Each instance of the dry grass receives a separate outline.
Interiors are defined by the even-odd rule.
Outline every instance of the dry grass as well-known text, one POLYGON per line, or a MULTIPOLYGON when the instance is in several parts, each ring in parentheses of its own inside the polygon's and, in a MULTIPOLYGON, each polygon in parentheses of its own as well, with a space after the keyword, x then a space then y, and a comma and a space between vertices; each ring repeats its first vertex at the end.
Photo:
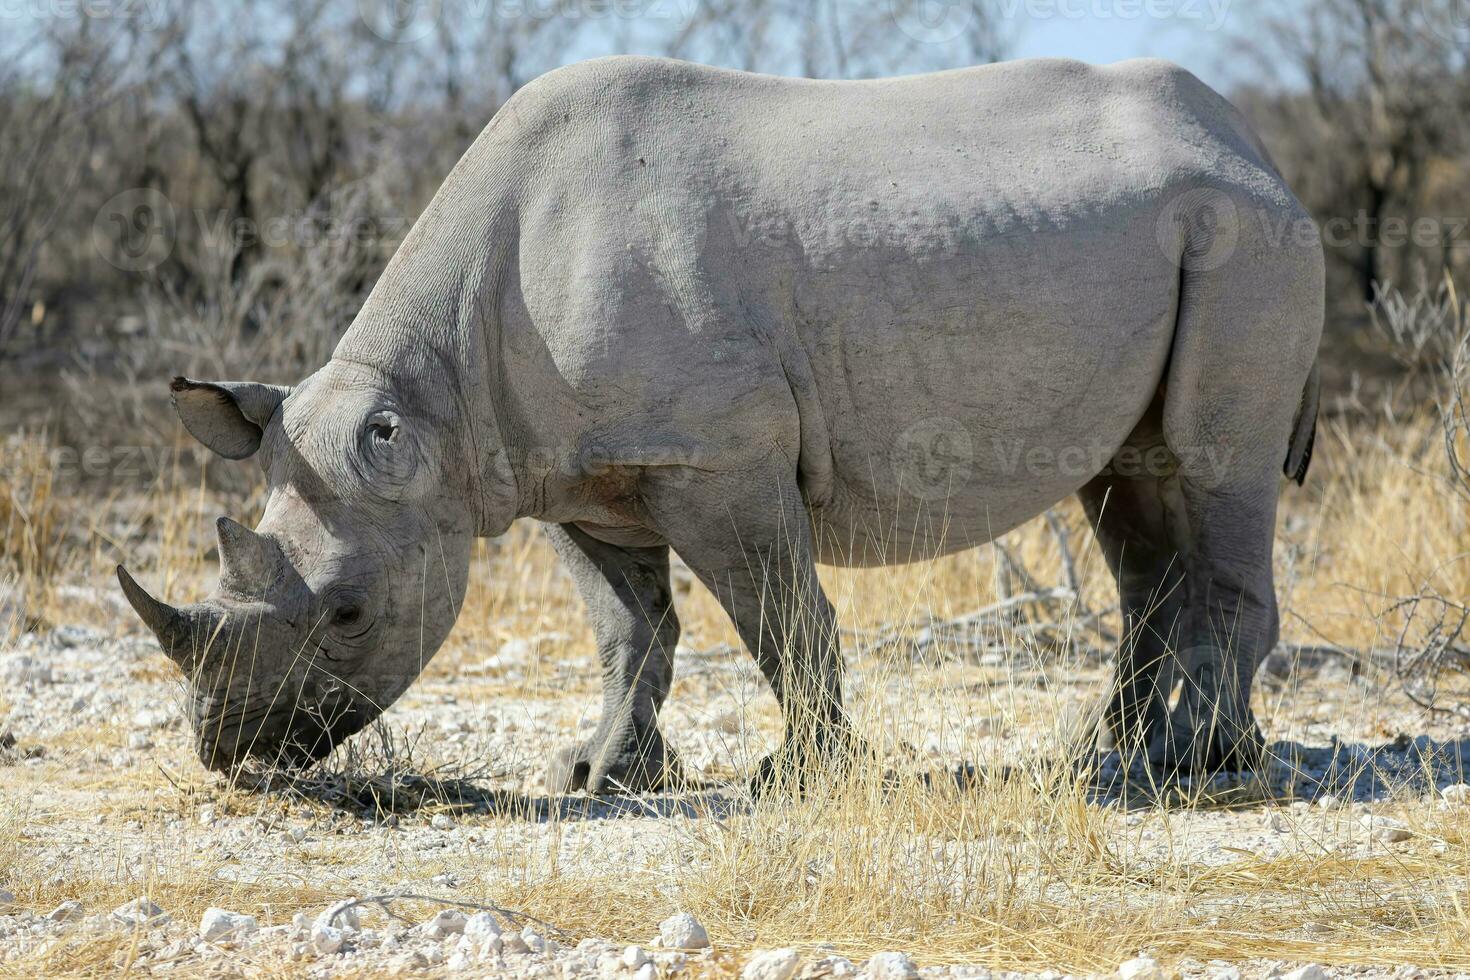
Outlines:
MULTIPOLYGON (((191 761, 183 744, 103 781, 70 776, 68 759, 118 743, 119 730, 78 732, 76 743, 53 745, 47 767, 0 769, 0 882, 39 911, 73 896, 103 910, 145 891, 182 919, 219 904, 279 922, 364 888, 343 869, 380 861, 384 879, 418 880, 451 870, 461 879, 454 897, 516 907, 576 934, 639 941, 672 909, 694 911, 724 950, 830 942, 854 958, 879 949, 914 949, 925 963, 967 962, 1011 969, 1105 972, 1144 948, 1169 961, 1262 958, 1340 963, 1404 962, 1456 971, 1470 968, 1470 808, 1436 809, 1407 787, 1376 804, 1415 830, 1408 844, 1368 851, 1344 844, 1344 825, 1267 800, 1231 816, 1201 789, 1187 805, 1136 812, 1101 805, 1063 753, 1099 692, 1104 669, 1088 632, 1003 630, 1008 655, 995 664, 942 645, 915 656, 912 627, 902 641, 864 656, 850 701, 859 728, 894 760, 923 756, 909 747, 937 740, 944 756, 1011 773, 963 791, 906 780, 896 790, 875 767, 859 767, 846 783, 797 800, 753 807, 695 794, 685 815, 661 820, 648 851, 636 860, 600 858, 604 826, 540 798, 514 774, 515 761, 458 757, 453 745, 359 737, 355 756, 338 755, 326 768, 336 792, 260 794, 221 784, 191 761), (223 813, 320 830, 324 844, 291 848, 252 882, 221 879, 232 860, 196 817, 205 801, 223 813), (358 840, 353 808, 376 801, 381 809, 456 810, 477 835, 472 863, 462 854, 406 852, 387 839, 358 840), (1285 854, 1209 852, 1200 843, 1223 820, 1256 827, 1263 809, 1290 821, 1293 847, 1285 854), (93 834, 118 854, 113 864, 69 856, 93 834)), ((1396 640, 1399 624, 1382 616, 1395 597, 1429 589, 1470 596, 1466 514, 1427 419, 1389 434, 1339 421, 1324 425, 1312 482, 1285 493, 1277 553, 1284 631, 1290 640, 1369 653, 1396 640)), ((110 562, 146 539, 141 574, 176 599, 208 586, 208 517, 225 508, 196 481, 168 478, 134 499, 110 501, 111 524, 85 498, 61 496, 47 474, 43 444, 32 439, 8 454, 0 488, 0 575, 20 584, 19 625, 87 621, 134 629, 106 597, 110 562), (77 584, 99 588, 90 606, 78 606, 77 584)), ((535 529, 519 527, 500 542, 481 543, 461 624, 417 686, 470 698, 564 703, 569 725, 595 697, 595 671, 563 669, 594 648, 573 589, 535 529), (524 676, 508 677, 486 660, 510 640, 533 640, 539 653, 524 676)), ((866 572, 822 571, 853 649, 887 626, 963 614, 998 599, 998 564, 987 549, 931 562, 866 572)), ((1324 724, 1392 734, 1387 677, 1375 688, 1346 686, 1306 704, 1294 686, 1261 687, 1257 709, 1268 732, 1284 735, 1324 724)), ((670 707, 698 723, 712 699, 738 700, 752 727, 728 740, 732 764, 745 768, 777 735, 775 704, 696 673, 680 675, 670 707)), ((0 964, 0 975, 122 972, 133 959, 125 933, 60 940, 25 962, 0 964)), ((1080 595, 1071 612, 1109 608, 1112 588, 1079 509, 1067 503, 1054 516, 1074 547, 1080 595)), ((685 646, 702 651, 738 641, 713 598, 693 584, 679 596, 685 646)), ((1041 583, 1065 581, 1060 537, 1039 521, 1008 537, 1008 552, 1041 583)), ((240 957, 235 971, 267 974, 306 968, 240 957)), ((168 675, 151 661, 136 668, 147 681, 168 675)), ((1015 628, 1057 609, 1024 609, 1015 628)), ((727 955, 713 969, 736 970, 740 958, 727 955)))

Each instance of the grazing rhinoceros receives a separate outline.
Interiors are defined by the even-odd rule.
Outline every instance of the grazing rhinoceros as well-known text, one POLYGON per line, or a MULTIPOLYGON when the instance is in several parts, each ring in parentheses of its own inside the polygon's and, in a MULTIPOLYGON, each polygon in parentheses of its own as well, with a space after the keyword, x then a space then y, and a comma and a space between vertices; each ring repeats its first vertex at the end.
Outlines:
POLYGON ((679 630, 668 585, 671 547, 721 601, 773 687, 787 724, 786 742, 765 767, 806 766, 845 743, 837 630, 815 563, 878 566, 974 548, 1077 493, 1115 576, 1128 629, 1105 722, 1115 740, 1166 767, 1222 767, 1246 762, 1261 742, 1248 703, 1254 666, 1278 638, 1271 551, 1279 470, 1300 480, 1310 455, 1317 401, 1315 358, 1323 316, 1323 257, 1311 223, 1236 110, 1186 71, 1156 60, 1101 67, 1037 59, 885 81, 812 81, 763 76, 657 59, 618 56, 551 72, 514 95, 463 157, 398 251, 329 363, 296 386, 175 379, 173 401, 187 429, 222 457, 261 459, 270 492, 257 530, 219 520, 220 588, 202 603, 178 610, 154 600, 119 569, 130 602, 190 677, 201 760, 219 769, 251 756, 312 760, 379 714, 413 679, 449 633, 464 596, 472 538, 499 535, 518 517, 541 520, 590 609, 605 677, 605 704, 596 734, 556 758, 547 777, 553 790, 661 787, 678 769, 658 725, 679 630))

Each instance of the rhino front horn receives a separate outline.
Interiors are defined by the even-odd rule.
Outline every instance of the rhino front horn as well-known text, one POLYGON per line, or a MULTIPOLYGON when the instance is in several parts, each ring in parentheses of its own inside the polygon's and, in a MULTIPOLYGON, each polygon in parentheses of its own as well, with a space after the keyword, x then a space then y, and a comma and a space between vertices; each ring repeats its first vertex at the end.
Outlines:
POLYGON ((222 589, 239 594, 252 595, 263 593, 275 577, 277 548, 272 540, 223 515, 216 522, 220 568, 220 585, 222 589))
POLYGON ((117 577, 128 602, 143 621, 155 634, 164 650, 172 659, 181 662, 187 658, 190 639, 186 617, 176 608, 155 599, 135 581, 122 565, 117 565, 117 577))

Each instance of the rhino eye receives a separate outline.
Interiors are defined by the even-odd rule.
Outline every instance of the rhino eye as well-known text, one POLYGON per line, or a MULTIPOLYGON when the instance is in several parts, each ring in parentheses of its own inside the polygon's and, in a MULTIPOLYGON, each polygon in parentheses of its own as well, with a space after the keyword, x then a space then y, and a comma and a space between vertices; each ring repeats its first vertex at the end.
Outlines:
POLYGON ((367 427, 367 436, 377 444, 392 444, 398 432, 398 427, 388 420, 380 419, 369 423, 367 427))
POLYGON ((362 613, 361 607, 356 605, 345 605, 338 608, 334 615, 334 620, 337 625, 348 626, 355 624, 361 619, 362 613))

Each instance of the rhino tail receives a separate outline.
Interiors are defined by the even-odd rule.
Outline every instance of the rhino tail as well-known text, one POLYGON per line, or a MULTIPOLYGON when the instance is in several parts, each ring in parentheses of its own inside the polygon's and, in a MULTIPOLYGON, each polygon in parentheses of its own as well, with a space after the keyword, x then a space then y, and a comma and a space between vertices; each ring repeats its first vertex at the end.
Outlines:
POLYGON ((1319 365, 1314 361, 1302 393, 1300 402, 1283 467, 1284 474, 1299 485, 1304 483, 1312 455, 1315 438, 1319 399, 1319 365))

